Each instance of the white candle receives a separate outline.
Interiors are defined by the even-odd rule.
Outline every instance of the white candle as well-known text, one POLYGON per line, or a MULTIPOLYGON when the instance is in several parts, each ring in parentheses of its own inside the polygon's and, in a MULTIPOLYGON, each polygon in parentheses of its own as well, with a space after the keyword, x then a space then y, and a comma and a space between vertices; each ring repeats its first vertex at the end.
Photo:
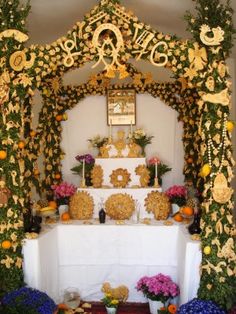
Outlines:
POLYGON ((157 178, 157 160, 155 163, 155 178, 157 178))
POLYGON ((83 163, 82 174, 83 179, 85 179, 85 159, 83 159, 83 163))
POLYGON ((132 119, 130 123, 130 127, 131 137, 133 133, 132 121, 132 119))

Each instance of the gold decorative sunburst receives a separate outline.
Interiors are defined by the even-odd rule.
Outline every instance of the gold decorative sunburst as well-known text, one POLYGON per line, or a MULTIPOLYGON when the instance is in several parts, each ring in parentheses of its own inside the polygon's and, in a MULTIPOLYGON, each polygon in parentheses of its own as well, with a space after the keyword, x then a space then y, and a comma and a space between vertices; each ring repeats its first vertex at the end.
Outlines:
POLYGON ((94 165, 93 170, 92 168, 91 175, 92 183, 94 188, 98 188, 102 187, 103 179, 103 170, 101 166, 99 165, 94 165))
POLYGON ((149 193, 145 199, 145 204, 146 210, 149 214, 151 212, 153 213, 156 220, 166 220, 171 210, 171 205, 167 196, 163 193, 157 191, 153 191, 149 193))
POLYGON ((129 181, 131 181, 130 177, 130 173, 127 170, 127 169, 118 168, 118 169, 112 171, 112 174, 110 176, 110 181, 113 186, 117 188, 124 188, 128 185, 129 181))
POLYGON ((110 196, 105 203, 105 207, 107 215, 111 218, 116 220, 120 220, 129 219, 132 215, 135 209, 135 203, 133 198, 129 195, 125 193, 123 194, 121 193, 117 193, 110 196))
POLYGON ((91 219, 93 215, 94 205, 93 198, 88 193, 84 191, 80 191, 73 195, 70 200, 70 204, 69 209, 70 215, 72 219, 82 220, 91 219))

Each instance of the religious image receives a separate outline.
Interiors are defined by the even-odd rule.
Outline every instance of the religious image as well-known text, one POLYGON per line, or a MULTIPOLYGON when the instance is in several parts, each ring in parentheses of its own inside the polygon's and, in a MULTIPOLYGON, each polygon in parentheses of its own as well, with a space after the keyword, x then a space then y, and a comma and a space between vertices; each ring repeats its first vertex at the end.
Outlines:
POLYGON ((108 124, 111 125, 131 125, 129 124, 135 125, 136 123, 136 113, 135 94, 135 90, 131 89, 120 89, 114 90, 108 90, 107 101, 108 101, 107 106, 108 104, 108 124))

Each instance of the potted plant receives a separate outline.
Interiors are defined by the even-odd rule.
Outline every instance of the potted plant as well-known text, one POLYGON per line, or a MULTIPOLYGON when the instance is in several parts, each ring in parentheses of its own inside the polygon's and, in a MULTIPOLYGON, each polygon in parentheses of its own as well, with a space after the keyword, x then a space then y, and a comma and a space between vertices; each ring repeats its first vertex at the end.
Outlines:
POLYGON ((170 201, 172 205, 172 209, 174 215, 176 213, 179 211, 179 207, 181 207, 185 205, 186 204, 187 190, 185 186, 177 185, 175 185, 166 190, 165 194, 168 196, 170 201))
POLYGON ((150 173, 150 177, 149 186, 153 186, 154 184, 155 175, 156 169, 156 163, 157 165, 157 174, 158 182, 161 186, 162 184, 162 176, 166 173, 172 170, 172 168, 171 168, 165 164, 156 156, 154 156, 148 160, 147 167, 149 169, 150 173))
POLYGON ((136 288, 137 290, 143 292, 144 296, 148 298, 149 303, 150 311, 152 314, 156 314, 159 309, 164 306, 164 304, 172 298, 173 298, 179 295, 179 288, 177 284, 173 282, 171 278, 168 276, 162 274, 158 274, 150 277, 146 276, 142 277, 138 282, 136 288))
POLYGON ((43 314, 52 314, 56 311, 57 307, 53 300, 45 293, 38 290, 27 287, 22 287, 10 292, 3 296, 1 301, 1 305, 0 312, 6 314, 15 314, 19 313, 36 314, 40 313, 43 314))
POLYGON ((77 155, 75 158, 76 160, 80 162, 80 164, 70 169, 76 174, 80 174, 78 175, 82 176, 83 168, 83 160, 85 168, 84 170, 85 180, 86 186, 90 186, 92 185, 91 180, 91 171, 93 168, 95 161, 95 160, 91 154, 86 154, 82 155, 77 155))
POLYGON ((212 301, 207 300, 203 300, 196 298, 194 298, 194 299, 180 306, 177 313, 180 314, 196 313, 196 310, 198 314, 207 314, 212 313, 219 314, 223 314, 227 313, 216 304, 212 301))
POLYGON ((113 298, 111 294, 107 293, 108 294, 105 294, 102 300, 100 301, 102 301, 106 308, 107 313, 110 314, 115 314, 117 310, 119 304, 119 300, 113 298))
POLYGON ((72 184, 70 184, 66 182, 62 182, 58 185, 52 185, 51 187, 53 191, 55 197, 57 201, 59 212, 60 215, 64 212, 68 210, 69 198, 76 192, 77 188, 72 184))
POLYGON ((142 151, 142 156, 146 157, 145 151, 145 147, 149 144, 151 144, 151 141, 154 136, 148 136, 144 130, 140 128, 138 128, 131 134, 132 138, 131 138, 135 143, 141 147, 142 151))
POLYGON ((100 151, 99 151, 100 149, 103 145, 108 143, 108 137, 102 137, 99 135, 97 135, 92 138, 88 139, 88 143, 89 142, 91 147, 94 148, 98 149, 99 153, 97 154, 100 155, 100 151))

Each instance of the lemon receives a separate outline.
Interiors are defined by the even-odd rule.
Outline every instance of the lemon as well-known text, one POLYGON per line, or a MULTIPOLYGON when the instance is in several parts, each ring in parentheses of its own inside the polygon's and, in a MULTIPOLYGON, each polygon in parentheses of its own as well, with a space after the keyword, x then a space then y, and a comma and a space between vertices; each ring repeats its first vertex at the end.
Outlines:
POLYGON ((205 255, 209 255, 211 252, 211 247, 210 246, 206 246, 206 248, 205 246, 203 251, 205 255))
POLYGON ((200 176, 202 177, 206 177, 210 174, 211 170, 211 168, 209 164, 204 164, 202 168, 201 167, 200 176))
POLYGON ((232 121, 228 121, 226 126, 227 130, 227 131, 231 133, 233 131, 234 127, 234 122, 232 121))

